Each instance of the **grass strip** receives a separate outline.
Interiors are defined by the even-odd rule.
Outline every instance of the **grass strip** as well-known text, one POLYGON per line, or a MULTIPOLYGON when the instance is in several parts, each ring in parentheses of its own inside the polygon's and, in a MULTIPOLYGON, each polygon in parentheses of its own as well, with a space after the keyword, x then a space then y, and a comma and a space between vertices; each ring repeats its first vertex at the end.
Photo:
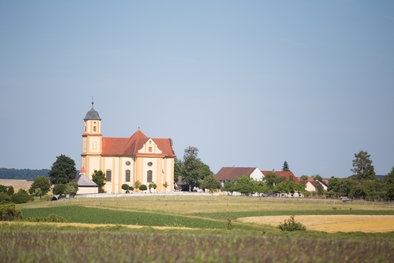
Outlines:
MULTIPOLYGON (((68 222, 98 224, 118 224, 129 225, 152 226, 184 227, 195 228, 225 228, 227 223, 213 220, 190 217, 155 213, 124 211, 77 206, 59 206, 57 207, 27 209, 22 209, 23 217, 24 219, 36 217, 47 217, 52 214, 64 217, 68 222)), ((242 225, 238 226, 237 225, 233 227, 242 227, 242 225)))

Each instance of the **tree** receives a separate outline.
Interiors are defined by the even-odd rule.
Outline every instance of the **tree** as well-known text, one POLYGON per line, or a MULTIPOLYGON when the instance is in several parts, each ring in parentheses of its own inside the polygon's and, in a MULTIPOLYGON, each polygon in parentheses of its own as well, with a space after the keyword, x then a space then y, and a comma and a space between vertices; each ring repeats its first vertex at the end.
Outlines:
POLYGON ((8 195, 11 196, 14 194, 14 187, 13 186, 9 186, 7 192, 8 195))
POLYGON ((62 154, 63 155, 57 156, 57 159, 53 164, 50 171, 49 172, 50 180, 52 184, 65 184, 69 182, 76 177, 77 170, 76 169, 74 160, 67 156, 62 154))
POLYGON ((200 160, 199 163, 199 179, 201 180, 205 180, 203 179, 210 176, 214 176, 214 174, 210 169, 209 165, 208 165, 204 163, 200 160))
POLYGON ((391 171, 384 177, 384 181, 386 190, 386 198, 389 200, 394 200, 394 166, 391 171))
POLYGON ((150 182, 152 183, 149 183, 148 187, 150 192, 151 192, 152 187, 154 190, 158 187, 157 186, 154 182, 150 182))
POLYGON ((353 172, 353 176, 357 181, 368 180, 377 180, 376 173, 375 175, 374 167, 372 164, 372 160, 370 160, 370 156, 367 151, 365 151, 361 150, 359 153, 355 154, 355 158, 353 161, 353 169, 350 170, 353 172))
POLYGON ((146 191, 148 189, 146 185, 145 184, 141 184, 139 187, 139 190, 142 191, 146 191))
POLYGON ((255 181, 254 184, 254 189, 253 187, 254 192, 255 192, 259 193, 260 199, 261 201, 261 194, 263 193, 267 193, 268 191, 268 186, 263 182, 265 181, 255 181))
POLYGON ((13 203, 18 204, 25 203, 29 201, 30 199, 30 197, 27 191, 23 189, 19 189, 17 193, 13 195, 12 194, 11 200, 13 203))
POLYGON ((53 189, 52 191, 54 195, 63 195, 65 193, 66 189, 66 185, 64 184, 57 184, 53 189))
POLYGON ((67 195, 71 196, 75 196, 79 188, 77 183, 75 182, 68 182, 70 183, 66 184, 64 193, 67 195))
POLYGON ((213 176, 206 176, 202 182, 200 186, 203 189, 208 189, 210 193, 212 193, 219 190, 221 188, 221 184, 219 180, 218 180, 213 176))
POLYGON ((352 177, 346 178, 342 178, 330 177, 329 182, 327 190, 330 194, 334 194, 338 197, 342 196, 346 196, 353 197, 352 194, 354 193, 353 188, 357 185, 357 181, 352 177))
POLYGON ((245 175, 237 178, 236 183, 236 191, 240 192, 241 194, 248 195, 253 193, 254 191, 254 179, 249 176, 251 175, 245 175))
POLYGON ((202 182, 205 177, 214 175, 209 166, 201 161, 198 157, 198 151, 199 151, 196 147, 190 146, 185 149, 184 153, 183 160, 175 159, 174 172, 174 181, 178 181, 178 177, 181 176, 184 184, 189 186, 189 192, 191 192, 191 189, 196 186, 199 186, 200 182, 202 182))
POLYGON ((37 176, 29 189, 29 193, 36 196, 39 196, 41 200, 42 195, 46 195, 50 190, 51 184, 48 178, 47 177, 42 175, 43 176, 37 176), (40 191, 36 191, 39 187, 40 191))
POLYGON ((316 181, 318 181, 323 182, 323 178, 318 174, 314 176, 313 175, 313 180, 316 181))
POLYGON ((100 170, 94 170, 94 173, 92 175, 92 179, 98 186, 101 192, 103 191, 103 187, 105 186, 106 182, 106 177, 104 173, 100 170))
POLYGON ((134 189, 139 189, 141 185, 141 182, 137 180, 138 181, 135 181, 134 185, 134 189))
POLYGON ((7 187, 3 185, 0 185, 0 192, 2 192, 7 193, 7 187))
POLYGON ((174 163, 174 181, 176 182, 178 181, 178 177, 181 176, 182 176, 182 168, 183 164, 181 160, 177 158, 175 158, 174 163))
POLYGON ((308 181, 308 176, 306 175, 302 175, 300 178, 300 182, 303 183, 307 183, 308 181))
POLYGON ((184 153, 184 157, 183 161, 182 170, 183 181, 187 184, 189 185, 189 192, 191 192, 192 187, 198 185, 199 173, 200 164, 200 160, 197 156, 199 150, 195 147, 190 146, 185 149, 184 153))
POLYGON ((10 203, 11 201, 11 197, 5 192, 0 192, 0 205, 3 204, 10 203))
POLYGON ((231 196, 235 190, 236 191, 237 191, 236 188, 235 182, 233 181, 228 181, 224 182, 223 190, 229 192, 230 192, 231 196))
POLYGON ((282 182, 285 181, 285 177, 279 177, 274 173, 276 172, 271 171, 267 173, 268 174, 264 176, 263 180, 266 184, 268 188, 268 193, 273 193, 277 191, 277 185, 282 182))
POLYGON ((282 169, 284 171, 290 171, 289 166, 287 162, 288 161, 284 161, 284 163, 282 169))

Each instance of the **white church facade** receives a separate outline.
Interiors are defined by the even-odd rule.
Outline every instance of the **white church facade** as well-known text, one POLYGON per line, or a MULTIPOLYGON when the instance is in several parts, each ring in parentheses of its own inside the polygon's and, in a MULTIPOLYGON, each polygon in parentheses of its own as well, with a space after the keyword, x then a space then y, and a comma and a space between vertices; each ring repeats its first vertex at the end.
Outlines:
POLYGON ((84 131, 82 135, 82 143, 81 166, 85 171, 87 176, 91 179, 95 170, 101 170, 106 176, 107 180, 103 190, 108 193, 120 193, 124 190, 121 189, 122 184, 127 184, 133 186, 136 181, 148 186, 152 181, 157 185, 156 192, 168 192, 174 190, 174 160, 176 156, 172 147, 172 140, 169 138, 154 138, 148 137, 139 129, 132 135, 126 138, 118 137, 106 137, 101 134, 101 119, 98 113, 94 108, 92 103, 92 109, 86 115, 84 119, 84 131))

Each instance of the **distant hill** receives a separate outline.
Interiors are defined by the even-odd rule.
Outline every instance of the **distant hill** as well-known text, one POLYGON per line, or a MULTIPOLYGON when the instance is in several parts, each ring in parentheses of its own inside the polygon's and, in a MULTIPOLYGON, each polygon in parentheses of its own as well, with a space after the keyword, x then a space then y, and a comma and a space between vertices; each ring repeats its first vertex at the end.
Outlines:
POLYGON ((3 179, 18 179, 29 180, 33 180, 38 176, 43 175, 49 178, 49 169, 40 169, 42 170, 34 169, 28 169, 0 168, 0 178, 3 179))

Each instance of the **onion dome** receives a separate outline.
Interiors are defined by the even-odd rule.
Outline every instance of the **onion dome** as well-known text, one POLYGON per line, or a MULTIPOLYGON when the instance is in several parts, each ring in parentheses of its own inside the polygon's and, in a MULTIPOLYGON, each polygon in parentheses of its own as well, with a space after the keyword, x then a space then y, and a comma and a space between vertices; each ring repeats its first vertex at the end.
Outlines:
POLYGON ((92 109, 89 111, 87 113, 84 119, 84 121, 91 120, 101 120, 101 119, 98 112, 94 109, 93 104, 94 106, 94 102, 92 102, 92 109))

